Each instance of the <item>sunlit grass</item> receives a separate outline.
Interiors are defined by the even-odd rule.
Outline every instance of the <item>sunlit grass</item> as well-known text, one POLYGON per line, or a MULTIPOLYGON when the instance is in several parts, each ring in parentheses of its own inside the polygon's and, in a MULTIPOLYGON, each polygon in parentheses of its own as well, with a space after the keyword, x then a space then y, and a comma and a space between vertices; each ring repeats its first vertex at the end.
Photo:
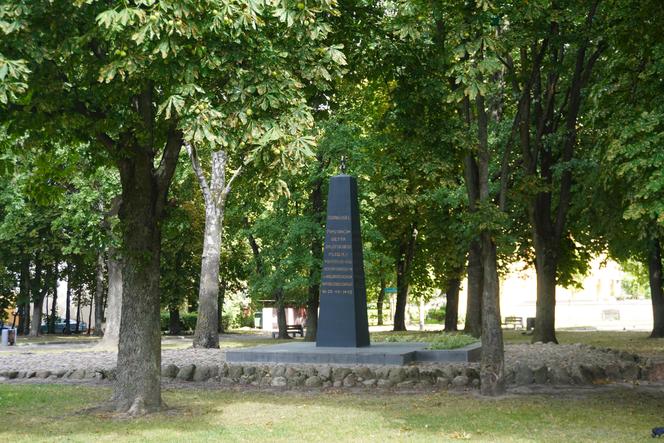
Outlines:
POLYGON ((454 349, 462 348, 478 341, 478 339, 462 333, 448 333, 440 331, 430 332, 406 331, 408 332, 376 332, 371 334, 371 340, 374 342, 398 342, 402 343, 415 342, 428 343, 427 349, 437 350, 454 349))
POLYGON ((0 385, 0 409, 3 413, 0 440, 24 442, 51 441, 157 441, 161 442, 234 441, 330 441, 445 441, 464 440, 494 442, 546 441, 551 442, 620 442, 641 441, 649 437, 650 428, 662 424, 661 411, 664 406, 664 396, 630 389, 598 390, 573 394, 513 396, 495 400, 486 400, 470 395, 458 395, 446 393, 416 394, 339 393, 276 392, 199 390, 187 389, 166 391, 163 398, 171 410, 134 420, 121 420, 105 413, 90 413, 84 411, 102 402, 110 396, 110 389, 60 385, 0 385))

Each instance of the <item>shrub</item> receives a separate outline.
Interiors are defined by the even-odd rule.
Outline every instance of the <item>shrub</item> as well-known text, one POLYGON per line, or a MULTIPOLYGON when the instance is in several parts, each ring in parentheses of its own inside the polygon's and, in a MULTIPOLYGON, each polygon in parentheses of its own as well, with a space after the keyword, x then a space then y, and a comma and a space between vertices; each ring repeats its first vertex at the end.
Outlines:
POLYGON ((195 330, 197 319, 197 312, 188 312, 190 313, 181 314, 180 319, 183 332, 192 332, 195 330))
POLYGON ((241 312, 236 318, 239 327, 248 327, 253 328, 254 326, 254 316, 252 315, 244 316, 241 312))
POLYGON ((168 311, 161 311, 160 314, 160 328, 162 332, 167 332, 169 328, 169 325, 170 315, 168 311))
MULTIPOLYGON (((197 312, 192 312, 188 313, 180 313, 180 329, 182 333, 193 332, 195 329, 197 318, 197 312)), ((168 332, 170 323, 170 315, 168 311, 160 311, 160 327, 162 332, 168 332)))
POLYGON ((440 323, 444 322, 446 313, 446 307, 444 306, 438 307, 440 308, 429 310, 426 317, 426 321, 430 323, 440 323))

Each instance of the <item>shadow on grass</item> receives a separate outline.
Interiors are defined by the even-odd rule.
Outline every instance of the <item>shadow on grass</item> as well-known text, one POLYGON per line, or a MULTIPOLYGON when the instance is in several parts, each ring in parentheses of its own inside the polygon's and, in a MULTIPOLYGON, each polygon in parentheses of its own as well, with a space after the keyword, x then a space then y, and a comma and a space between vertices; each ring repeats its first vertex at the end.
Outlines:
POLYGON ((480 441, 638 441, 648 436, 650 427, 664 424, 660 411, 664 408, 662 393, 624 388, 617 388, 552 395, 513 396, 489 401, 470 394, 458 395, 447 393, 415 394, 316 392, 287 391, 283 392, 232 391, 189 389, 164 391, 164 400, 172 408, 164 412, 132 420, 119 420, 110 413, 83 412, 110 397, 110 389, 55 385, 0 385, 0 407, 5 413, 3 423, 12 422, 11 430, 0 426, 0 440, 13 441, 250 441, 401 441, 405 440, 432 441, 467 439, 480 441))

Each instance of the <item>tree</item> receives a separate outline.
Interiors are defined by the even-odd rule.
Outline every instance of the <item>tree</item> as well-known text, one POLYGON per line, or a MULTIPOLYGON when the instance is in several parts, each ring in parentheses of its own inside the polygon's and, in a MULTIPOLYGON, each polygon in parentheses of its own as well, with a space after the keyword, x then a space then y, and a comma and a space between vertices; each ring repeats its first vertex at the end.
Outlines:
POLYGON ((606 12, 614 27, 611 33, 606 34, 607 45, 612 51, 611 56, 599 68, 599 80, 595 83, 591 95, 593 106, 589 111, 587 129, 581 131, 581 137, 594 148, 586 158, 590 167, 579 185, 590 190, 588 198, 579 204, 586 209, 583 214, 591 223, 593 233, 609 251, 610 255, 619 260, 636 260, 647 268, 653 312, 653 327, 651 337, 664 337, 664 307, 661 252, 664 207, 662 203, 664 184, 660 172, 664 164, 661 147, 664 110, 660 101, 662 82, 660 74, 662 67, 661 54, 664 44, 658 24, 663 18, 658 2, 626 2, 617 4, 606 12))
MULTIPOLYGON (((123 303, 118 360, 118 373, 113 398, 117 410, 138 414, 158 409, 161 404, 160 387, 159 276, 160 230, 168 190, 183 142, 222 144, 225 135, 213 133, 212 127, 234 127, 245 122, 249 110, 243 103, 251 96, 259 109, 271 107, 270 96, 260 96, 263 90, 245 89, 242 82, 245 77, 270 75, 270 70, 247 74, 242 61, 226 57, 228 48, 234 48, 237 55, 250 48, 263 48, 261 66, 267 68, 291 48, 277 42, 308 41, 327 31, 324 14, 334 13, 331 2, 323 1, 304 8, 267 2, 252 2, 226 5, 220 10, 215 2, 174 1, 156 3, 151 1, 109 9, 101 3, 35 5, 28 9, 13 1, 3 12, 3 18, 15 24, 17 38, 1 45, 29 62, 32 72, 27 81, 26 94, 4 114, 13 120, 13 130, 25 128, 30 136, 47 134, 51 137, 80 139, 90 143, 92 154, 114 163, 119 170, 122 187, 122 201, 119 213, 122 227, 123 303), (199 105, 211 98, 218 101, 201 112, 199 105), (52 55, 46 60, 38 55, 44 53, 52 55)), ((329 75, 323 64, 310 59, 339 58, 339 53, 323 49, 307 52, 309 59, 301 61, 303 68, 314 64, 316 68, 305 73, 312 82, 329 75)), ((255 126, 251 132, 254 141, 266 141, 275 134, 270 130, 273 126, 255 126)), ((299 88, 299 79, 288 72, 281 77, 283 88, 299 88)), ((306 141, 299 137, 294 143, 306 150, 306 141)))

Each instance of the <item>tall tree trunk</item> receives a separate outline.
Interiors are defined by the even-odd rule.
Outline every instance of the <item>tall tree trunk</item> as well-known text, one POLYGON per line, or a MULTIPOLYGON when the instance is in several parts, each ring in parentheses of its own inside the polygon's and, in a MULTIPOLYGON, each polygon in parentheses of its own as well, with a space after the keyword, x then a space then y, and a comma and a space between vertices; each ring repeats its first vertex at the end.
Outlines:
MULTIPOLYGON (((317 333, 319 300, 320 300, 320 282, 323 258, 323 249, 322 240, 318 230, 313 233, 311 243, 312 265, 309 274, 309 286, 308 291, 305 341, 315 341, 317 333)), ((321 154, 317 154, 317 167, 315 179, 313 180, 311 192, 309 196, 311 215, 316 226, 322 233, 324 217, 324 209, 322 188, 323 184, 322 174, 324 167, 323 158, 321 154)))
POLYGON ((55 322, 57 314, 57 304, 58 272, 58 264, 56 259, 56 263, 54 264, 53 273, 51 284, 52 285, 51 289, 53 297, 52 296, 51 310, 49 319, 48 324, 48 333, 52 334, 55 333, 55 322))
POLYGON ((444 327, 445 331, 458 331, 458 318, 459 294, 461 282, 459 277, 449 278, 446 290, 446 306, 444 327))
POLYGON ((76 321, 75 330, 74 332, 78 334, 80 332, 81 310, 82 286, 78 286, 77 288, 76 307, 77 305, 76 316, 76 321))
POLYGON ((415 251, 416 241, 418 233, 416 226, 413 225, 408 234, 407 238, 402 239, 399 246, 399 257, 397 263, 397 296, 393 331, 406 331, 406 325, 405 321, 410 285, 410 274, 415 251))
POLYGON ((67 335, 71 334, 70 324, 71 314, 70 308, 71 304, 71 296, 72 292, 71 279, 71 270, 69 267, 72 265, 68 265, 68 270, 69 268, 67 279, 66 301, 65 316, 65 322, 63 332, 63 334, 67 335))
POLYGON ((178 306, 169 306, 169 335, 177 335, 181 333, 180 318, 180 312, 178 306))
POLYGON ((194 348, 219 348, 219 314, 218 310, 219 278, 221 237, 220 214, 216 207, 206 205, 206 216, 203 252, 201 267, 199 293, 198 313, 193 342, 194 348))
POLYGON ((23 260, 21 264, 19 296, 17 300, 18 322, 18 334, 28 335, 29 331, 29 323, 28 319, 29 315, 30 285, 30 262, 27 260, 23 260))
POLYGON ((92 315, 94 299, 94 294, 93 294, 90 301, 89 308, 88 319, 87 328, 86 332, 89 337, 91 334, 92 315))
POLYGON ((226 332, 223 322, 224 303, 227 284, 226 279, 222 278, 220 286, 219 294, 218 299, 218 309, 219 327, 218 329, 220 334, 226 332))
POLYGON ((278 339, 289 339, 291 338, 287 331, 287 321, 285 303, 285 295, 282 288, 275 292, 275 295, 277 311, 278 335, 278 339))
POLYGON ((480 338, 482 330, 482 320, 481 316, 482 308, 483 281, 484 281, 483 271, 481 243, 477 240, 472 240, 468 254, 467 281, 467 304, 464 333, 480 338))
MULTIPOLYGON (((160 296, 159 288, 161 233, 160 228, 168 191, 177 163, 178 156, 183 143, 181 132, 170 128, 159 166, 155 169, 155 146, 123 146, 123 152, 131 152, 131 156, 118 158, 118 164, 122 187, 122 201, 119 212, 121 222, 123 251, 122 286, 122 302, 117 364, 117 376, 112 399, 118 411, 134 415, 141 415, 161 408, 160 367, 161 363, 160 296)), ((154 122, 154 109, 150 82, 137 99, 140 112, 148 130, 154 122)))
POLYGON ((550 342, 557 343, 555 332, 556 279, 557 263, 554 247, 543 245, 547 241, 540 238, 535 234, 536 269, 537 285, 536 315, 535 326, 533 333, 532 341, 546 343, 550 342))
POLYGON ((241 172, 242 168, 238 168, 227 184, 225 172, 228 159, 225 151, 213 151, 211 157, 211 171, 209 185, 198 159, 198 155, 194 146, 187 144, 187 150, 205 200, 206 215, 204 239, 200 278, 198 312, 197 320, 193 342, 194 348, 219 348, 219 324, 220 320, 218 305, 220 256, 225 203, 233 182, 241 172))
MULTIPOLYGON (((504 352, 499 299, 499 288, 496 245, 493 237, 493 233, 485 229, 480 232, 482 266, 483 272, 482 305, 482 353, 480 369, 481 395, 493 396, 502 395, 505 391, 504 368, 504 352)), ((489 188, 489 168, 491 156, 488 144, 488 118, 483 96, 479 93, 476 98, 479 149, 478 154, 478 171, 480 198, 480 203, 484 205, 492 204, 489 188)))
MULTIPOLYGON (((104 290, 104 270, 105 265, 103 253, 99 252, 97 257, 96 276, 96 280, 95 291, 93 296, 94 300, 94 309, 95 313, 94 320, 95 327, 94 328, 94 336, 103 336, 102 324, 104 317, 104 298, 103 294, 104 290)), ((90 328, 91 324, 88 324, 88 335, 90 332, 90 328)), ((92 303, 91 305, 91 311, 92 309, 92 303)))
POLYGON ((662 268, 661 245, 659 239, 651 240, 648 263, 649 278, 653 316, 653 329, 650 335, 651 338, 660 338, 664 337, 664 291, 662 283, 662 268))
MULTIPOLYGON (((550 26, 550 36, 544 39, 539 50, 533 47, 533 62, 529 79, 524 86, 519 104, 520 136, 524 173, 532 180, 537 180, 546 191, 541 191, 532 196, 529 207, 536 258, 537 282, 537 310, 533 341, 557 342, 555 335, 555 299, 557 266, 562 241, 566 236, 567 218, 572 198, 573 168, 569 167, 573 160, 577 139, 578 117, 583 99, 582 90, 587 84, 595 64, 606 46, 600 39, 593 53, 587 58, 586 53, 591 43, 590 32, 600 0, 596 0, 588 4, 588 11, 585 22, 584 37, 577 46, 574 67, 563 104, 556 110, 554 104, 559 74, 559 61, 562 56, 562 49, 557 45, 551 45, 550 65, 554 67, 548 77, 547 92, 544 99, 540 80, 543 60, 550 39, 558 39, 558 22, 552 22, 550 26), (559 120, 564 122, 560 157, 556 161, 544 137, 556 133, 559 120), (557 195, 554 195, 556 166, 562 166, 557 195), (531 134, 536 134, 532 144, 531 134), (534 122, 535 130, 530 129, 534 122), (554 211, 554 203, 558 204, 554 211)), ((521 51, 522 61, 527 58, 528 50, 524 47, 521 51)), ((530 64, 522 63, 524 67, 530 64)))
POLYGON ((119 340, 122 304, 122 295, 123 285, 121 260, 117 257, 117 253, 114 248, 110 248, 108 253, 108 257, 106 265, 108 276, 108 287, 106 301, 106 309, 105 311, 106 319, 103 330, 103 337, 98 346, 101 348, 112 348, 117 349, 119 340))
POLYGON ((482 345, 482 351, 480 377, 481 395, 496 396, 505 394, 504 360, 504 348, 499 299, 499 282, 497 268, 496 246, 490 234, 486 231, 482 236, 482 259, 484 271, 482 322, 483 323, 481 339, 482 345))
POLYGON ((30 336, 36 337, 36 336, 40 335, 41 319, 45 294, 46 296, 48 276, 42 281, 42 265, 41 260, 38 259, 35 268, 35 276, 33 284, 31 286, 33 305, 33 309, 30 330, 30 336))
POLYGON ((309 288, 309 294, 306 307, 306 328, 304 340, 312 342, 316 340, 318 320, 319 297, 320 285, 316 284, 310 283, 309 288))
POLYGON ((385 294, 386 284, 385 278, 381 276, 380 283, 380 290, 377 299, 377 325, 382 326, 384 322, 383 319, 383 306, 385 298, 385 294))

